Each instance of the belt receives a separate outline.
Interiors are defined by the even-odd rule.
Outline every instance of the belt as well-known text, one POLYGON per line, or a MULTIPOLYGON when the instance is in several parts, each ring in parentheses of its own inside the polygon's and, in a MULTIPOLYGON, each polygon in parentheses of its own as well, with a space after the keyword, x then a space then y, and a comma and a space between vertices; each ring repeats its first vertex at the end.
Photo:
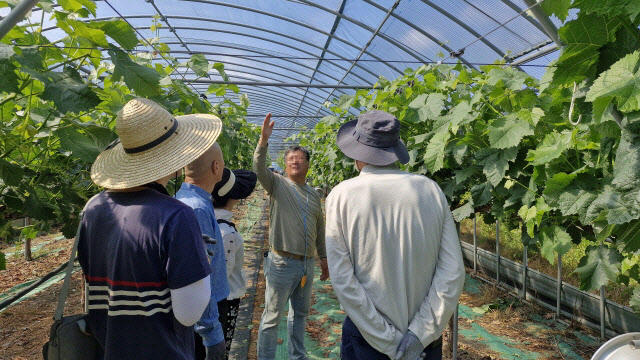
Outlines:
MULTIPOLYGON (((301 255, 294 254, 284 251, 280 250, 270 249, 271 252, 279 256, 293 259, 298 260, 304 260, 305 258, 305 256, 301 255)), ((306 257, 308 259, 314 258, 312 256, 310 257, 306 257)))

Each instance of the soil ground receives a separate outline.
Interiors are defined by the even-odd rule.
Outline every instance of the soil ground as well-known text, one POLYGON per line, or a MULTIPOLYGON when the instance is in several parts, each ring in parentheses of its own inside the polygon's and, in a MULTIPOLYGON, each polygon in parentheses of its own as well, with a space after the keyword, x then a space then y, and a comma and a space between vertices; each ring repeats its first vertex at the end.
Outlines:
MULTIPOLYGON (((589 359, 600 344, 593 333, 576 325, 556 321, 552 315, 538 307, 524 303, 501 290, 468 275, 459 308, 459 329, 458 358, 474 360, 507 359, 589 359)), ((235 359, 256 359, 257 334, 261 315, 264 307, 264 277, 262 269, 262 253, 268 249, 268 222, 264 220, 264 196, 261 192, 239 206, 236 218, 245 239, 246 270, 250 270, 257 276, 250 280, 246 297, 242 300, 244 306, 252 305, 243 322, 238 320, 243 329, 237 329, 236 334, 244 333, 245 339, 238 335, 234 342, 235 354, 244 354, 235 359)), ((61 282, 59 282, 0 312, 0 359, 6 360, 41 359, 41 346, 47 341, 61 282)), ((309 357, 313 359, 339 359, 341 327, 345 314, 341 311, 330 281, 321 282, 316 278, 313 284, 314 290, 311 313, 307 323, 307 336, 305 340, 309 357)), ((63 240, 57 235, 37 238, 33 241, 35 261, 27 262, 19 255, 7 258, 7 270, 0 272, 0 292, 5 293, 12 287, 41 277, 67 260, 72 240, 63 240)), ((71 291, 67 301, 66 313, 80 313, 82 308, 80 271, 73 275, 71 291)), ((286 317, 281 324, 279 335, 278 359, 286 359, 286 317)), ((451 334, 448 326, 444 335, 444 359, 451 359, 451 334)), ((18 248, 4 248, 5 253, 15 252, 18 248)), ((315 274, 321 273, 318 266, 315 274)))

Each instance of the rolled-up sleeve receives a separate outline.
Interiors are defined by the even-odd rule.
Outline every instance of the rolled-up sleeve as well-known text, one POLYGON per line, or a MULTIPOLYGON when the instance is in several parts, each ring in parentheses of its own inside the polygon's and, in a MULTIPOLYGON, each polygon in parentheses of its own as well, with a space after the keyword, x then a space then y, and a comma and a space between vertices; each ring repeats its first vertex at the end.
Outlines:
POLYGON ((377 350, 387 355, 391 358, 395 358, 397 346, 403 335, 399 330, 385 320, 376 309, 374 304, 356 277, 354 271, 354 267, 349 250, 344 238, 339 217, 339 209, 333 204, 331 194, 326 203, 327 224, 326 229, 326 250, 332 285, 342 307, 361 333, 367 342, 377 350))
POLYGON ((416 334, 425 347, 440 336, 456 308, 464 285, 465 273, 460 243, 455 224, 444 194, 441 193, 441 205, 443 203, 444 219, 436 269, 427 295, 422 303, 419 311, 410 322, 409 329, 416 334))
POLYGON ((268 168, 266 161, 268 149, 266 146, 262 147, 258 144, 254 153, 253 162, 253 171, 256 173, 258 180, 263 187, 270 195, 273 191, 276 180, 276 175, 271 172, 268 168))

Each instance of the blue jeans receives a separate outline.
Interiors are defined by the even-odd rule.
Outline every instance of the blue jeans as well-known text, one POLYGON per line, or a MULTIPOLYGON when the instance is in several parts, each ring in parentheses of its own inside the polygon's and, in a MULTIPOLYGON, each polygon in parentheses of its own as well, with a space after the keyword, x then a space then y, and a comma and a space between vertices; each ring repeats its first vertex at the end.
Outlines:
POLYGON ((257 348, 258 360, 271 360, 275 359, 278 342, 278 326, 288 303, 289 306, 288 319, 288 352, 290 360, 306 359, 306 350, 304 344, 304 339, 306 324, 306 318, 309 313, 314 272, 314 258, 306 259, 307 279, 305 286, 301 288, 301 281, 304 271, 304 261, 280 256, 270 252, 264 262, 264 270, 266 282, 265 299, 265 308, 262 315, 258 335, 258 343, 257 348))
MULTIPOLYGON (((340 352, 342 360, 356 360, 360 359, 367 360, 389 360, 388 356, 376 350, 366 341, 350 318, 346 317, 343 324, 342 333, 342 340, 340 352)), ((425 360, 442 360, 442 338, 439 338, 424 349, 425 356, 425 360)))

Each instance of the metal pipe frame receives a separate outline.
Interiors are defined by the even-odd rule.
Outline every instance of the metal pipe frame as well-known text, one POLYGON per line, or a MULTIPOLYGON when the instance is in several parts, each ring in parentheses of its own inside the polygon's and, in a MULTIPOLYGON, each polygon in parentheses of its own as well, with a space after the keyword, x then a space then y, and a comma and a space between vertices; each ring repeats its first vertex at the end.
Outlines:
POLYGON ((518 65, 526 63, 534 60, 538 58, 559 50, 558 46, 554 43, 551 44, 546 46, 542 48, 538 51, 537 52, 528 54, 528 55, 518 59, 518 60, 512 62, 508 65, 518 65))
MULTIPOLYGON (((388 19, 399 4, 400 0, 396 0, 392 6, 388 11, 386 15, 379 25, 375 32, 374 32, 369 40, 361 50, 355 61, 354 60, 350 68, 347 72, 339 82, 339 84, 343 82, 346 77, 351 71, 357 62, 366 51, 366 50, 378 34, 384 24, 388 19)), ((329 99, 335 90, 335 88, 325 100, 326 101, 329 99)))
POLYGON ((562 254, 559 253, 558 256, 557 276, 556 299, 556 314, 557 318, 559 318, 561 314, 561 310, 562 288, 562 254))
POLYGON ((500 264, 501 260, 500 249, 500 225, 499 220, 496 220, 496 258, 497 264, 496 279, 496 283, 500 283, 500 264))
MULTIPOLYGON (((234 8, 267 16, 286 21, 290 23, 298 25, 304 27, 322 34, 333 38, 351 46, 354 46, 354 45, 343 39, 319 29, 302 22, 279 15, 268 12, 255 9, 238 5, 221 2, 217 1, 205 0, 184 0, 187 1, 196 2, 234 8)), ((402 71, 389 64, 385 62, 381 59, 370 53, 366 53, 368 55, 384 64, 402 74, 402 71)), ((396 41, 392 39, 392 43, 397 46, 403 46, 396 41)), ((356 49, 360 47, 355 46, 356 49)))
MULTIPOLYGON (((283 112, 295 111, 295 107, 291 104, 285 103, 282 102, 282 99, 274 96, 272 97, 268 95, 257 92, 251 91, 242 91, 250 96, 250 108, 255 111, 260 111, 260 109, 265 109, 269 112, 275 110, 273 109, 283 112), (275 105, 279 102, 284 104, 275 105), (253 102, 251 99, 258 100, 253 102), (255 98, 251 96, 256 95, 255 98)), ((215 98, 210 100, 214 101, 218 99, 215 98)))
POLYGON ((539 5, 536 0, 523 0, 526 5, 530 7, 531 12, 543 28, 545 33, 555 42, 558 47, 562 47, 563 45, 560 40, 557 29, 553 23, 539 5))
MULTIPOLYGON (((324 10, 324 11, 339 17, 356 25, 370 32, 375 33, 381 38, 389 42, 409 55, 414 58, 418 61, 424 62, 426 57, 427 62, 433 62, 430 58, 423 56, 408 48, 404 45, 391 37, 379 31, 379 29, 374 29, 367 25, 361 22, 350 17, 312 2, 308 0, 297 0, 305 4, 324 10)), ((386 12, 389 10, 383 7, 382 6, 382 11, 386 12)), ((392 67, 402 74, 403 72, 399 69, 392 67)), ((394 9, 398 6, 395 4, 391 7, 394 9)), ((370 52, 366 54, 371 56, 370 52)), ((393 11, 391 9, 391 14, 393 11)))
POLYGON ((219 84, 231 84, 252 86, 287 87, 312 88, 321 88, 344 89, 373 89, 375 85, 356 85, 334 84, 318 84, 296 83, 263 82, 247 81, 233 81, 225 82, 221 80, 197 79, 186 79, 186 81, 194 83, 219 84))
MULTIPOLYGON (((218 23, 248 28, 284 37, 304 44, 314 48, 323 49, 323 48, 317 45, 289 35, 275 31, 244 24, 221 20, 187 16, 170 15, 165 18, 172 19, 176 19, 207 22, 214 23, 218 23)), ((175 29, 186 29, 206 31, 223 32, 222 30, 217 30, 208 28, 192 27, 175 27, 175 29)), ((125 16, 126 19, 152 19, 154 15, 131 15, 129 16, 125 16)), ((359 68, 377 78, 378 75, 365 67, 358 65, 359 68)), ((336 39, 354 48, 358 49, 357 45, 351 43, 342 39, 336 39)), ((328 50, 327 52, 337 57, 342 58, 346 61, 348 60, 338 53, 328 50)), ((96 21, 113 19, 111 17, 110 17, 92 19, 96 21)), ((238 34, 240 35, 250 37, 256 37, 264 40, 266 39, 248 34, 238 34)), ((57 28, 58 27, 51 27, 42 31, 45 31, 57 28)), ((356 74, 353 74, 362 80, 368 81, 356 74)), ((147 29, 142 27, 136 27, 136 29, 147 29)), ((267 39, 265 40, 269 42, 273 42, 273 40, 267 39)), ((267 53, 260 53, 266 55, 274 55, 267 53)), ((207 44, 198 44, 201 45, 213 45, 209 43, 207 44)), ((333 61, 325 60, 328 62, 333 64, 333 61)), ((321 31, 311 27, 312 30, 321 31)), ((237 48, 243 50, 248 50, 245 48, 237 48)), ((191 44, 196 44, 192 42, 188 42, 191 44)), ((322 73, 327 76, 331 76, 330 75, 322 73)), ((187 53, 191 54, 194 52, 189 52, 187 53)), ((290 62, 294 61, 288 60, 290 62)))
MULTIPOLYGON (((222 33, 241 36, 252 38, 275 44, 295 50, 314 58, 317 56, 314 53, 301 49, 290 44, 285 43, 254 35, 231 31, 225 30, 207 28, 195 27, 188 27, 178 26, 174 28, 177 30, 186 30, 205 31, 218 33, 222 33)), ((329 63, 343 70, 347 69, 331 60, 325 60, 329 63)), ((342 56, 336 55, 341 58, 345 61, 349 60, 342 56)), ((258 49, 266 50, 267 49, 259 48, 258 49)), ((137 29, 141 29, 141 27, 137 27, 137 29)), ((190 42, 194 45, 196 43, 190 42)), ((198 44, 201 45, 206 45, 204 44, 198 44)), ((209 45, 214 45, 212 44, 206 44, 209 45)), ((365 80, 360 77, 363 81, 365 80)), ((314 46, 316 48, 320 47, 314 46)))
MULTIPOLYGON (((496 24, 500 24, 500 21, 495 18, 481 9, 471 1, 467 0, 463 0, 465 3, 472 7, 477 11, 496 23, 496 24)), ((509 27, 505 26, 504 29, 511 33, 514 36, 529 44, 531 44, 528 40, 512 30, 509 27)), ((544 32, 542 28, 541 28, 538 23, 533 25, 538 25, 540 32, 544 32)), ((531 20, 527 18, 528 22, 529 21, 531 20)), ((510 5, 513 6, 513 4, 510 5)))
MULTIPOLYGON (((536 19, 532 18, 525 12, 523 18, 538 29, 540 31, 546 35, 549 36, 546 32, 543 26, 536 19)), ((501 0, 504 4, 511 8, 511 9, 517 13, 520 13, 523 9, 520 8, 511 1, 509 0, 501 0)), ((526 6, 531 6, 530 4, 526 6)))
MULTIPOLYGON (((295 81, 300 80, 289 76, 282 75, 267 70, 263 70, 263 72, 265 72, 273 74, 287 78, 295 81)), ((262 76, 270 80, 278 82, 277 81, 279 80, 271 77, 262 76)), ((321 99, 323 98, 319 95, 314 93, 311 94, 318 98, 321 99)), ((240 71, 234 68, 228 68, 226 69, 230 69, 235 72, 240 72, 240 71)), ((246 66, 246 68, 254 69, 256 70, 260 70, 260 69, 253 67, 246 66)), ((225 68, 227 64, 237 65, 230 62, 225 62, 225 68)), ((257 75, 257 74, 246 72, 242 72, 244 73, 253 75, 257 75)), ((177 58, 175 59, 182 60, 187 59, 189 58, 177 58)), ((193 72, 187 72, 187 74, 196 74, 193 72)), ((323 90, 324 92, 329 93, 329 91, 325 90, 323 90)))
POLYGON ((526 301, 527 293, 527 281, 528 259, 528 245, 524 243, 523 252, 523 263, 522 284, 522 291, 521 298, 526 301))
MULTIPOLYGON (((228 74, 232 74, 237 72, 243 75, 236 74, 232 77, 249 82, 263 83, 261 81, 257 81, 250 77, 242 76, 246 74, 258 77, 262 77, 268 80, 273 80, 264 83, 276 84, 280 84, 279 80, 257 74, 246 72, 240 72, 231 68, 228 74)), ((206 79, 209 84, 232 84, 241 85, 237 82, 239 81, 231 80, 228 82, 221 80, 211 79, 206 79)), ((282 90, 292 94, 296 96, 300 96, 303 94, 290 89, 286 86, 282 86, 282 90)), ((314 103, 318 106, 322 106, 321 100, 315 99, 309 99, 309 101, 314 103)), ((196 77, 192 79, 188 79, 185 81, 193 81, 189 83, 201 83, 200 80, 196 81, 196 77)), ((192 71, 186 71, 184 75, 197 75, 192 71)), ((330 88, 331 86, 327 84, 325 88, 330 88)), ((295 83, 283 83, 286 84, 297 84, 295 83)))
POLYGON ((18 23, 23 20, 26 15, 38 2, 38 0, 23 0, 17 5, 16 5, 10 13, 0 21, 0 39, 4 38, 5 35, 18 23))
MULTIPOLYGON (((502 51, 495 45, 479 33, 444 9, 435 4, 429 0, 420 0, 425 4, 429 6, 439 12, 446 17, 457 24, 477 38, 480 38, 480 41, 486 45, 498 55, 503 58, 506 56, 506 53, 502 51)), ((369 1, 371 0, 364 0, 369 1)))
MULTIPOLYGON (((323 51, 320 56, 321 59, 317 61, 316 67, 310 79, 310 83, 314 81, 316 73, 317 73, 319 68, 328 49, 332 39, 329 35, 326 40, 323 51)), ((336 15, 330 34, 334 35, 340 21, 341 17, 336 15)), ((298 113, 304 102, 308 93, 309 88, 307 88, 303 97, 300 102, 298 111, 295 113, 298 113)), ((343 14, 345 5, 347 0, 342 0, 342 2, 339 9, 338 14, 343 14)), ((292 122, 293 125, 293 119, 292 122)))

